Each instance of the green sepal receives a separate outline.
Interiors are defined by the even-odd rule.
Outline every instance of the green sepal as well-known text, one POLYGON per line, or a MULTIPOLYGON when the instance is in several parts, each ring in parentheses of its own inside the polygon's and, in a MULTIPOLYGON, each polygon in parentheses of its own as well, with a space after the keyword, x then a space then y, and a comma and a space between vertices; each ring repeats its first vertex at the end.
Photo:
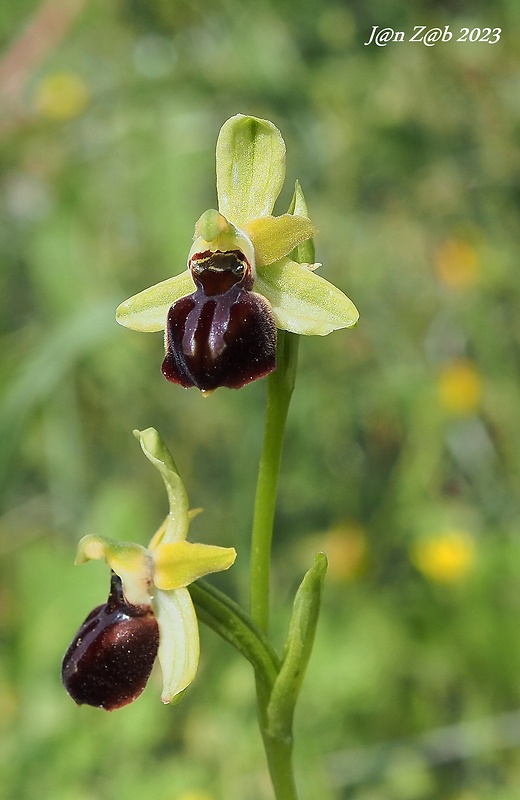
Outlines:
POLYGON ((163 534, 161 538, 162 543, 181 541, 186 539, 190 520, 189 513, 189 506, 187 494, 172 456, 156 430, 151 427, 142 431, 134 430, 134 435, 138 440, 145 455, 161 474, 167 491, 169 503, 169 512, 163 534))
POLYGON ((267 709, 268 731, 273 738, 290 740, 292 730, 292 723, 295 706, 312 650, 319 614, 325 575, 327 568, 327 559, 324 553, 318 553, 315 557, 313 565, 305 575, 295 597, 285 650, 280 670, 273 687, 267 709))
POLYGON ((188 269, 180 274, 152 286, 133 296, 119 305, 116 311, 116 321, 123 326, 141 332, 153 332, 165 329, 169 308, 177 300, 194 292, 196 288, 188 269))
POLYGON ((280 261, 258 270, 254 289, 265 296, 271 305, 277 327, 295 333, 307 335, 326 335, 336 329, 352 327, 358 320, 359 313, 350 299, 334 285, 317 275, 307 267, 284 257, 280 261))
MULTIPOLYGON (((293 260, 302 263, 314 264, 315 260, 315 250, 313 238, 309 237, 297 245, 292 255, 293 260)), ((303 191, 298 180, 295 183, 295 188, 288 213, 290 214, 308 217, 308 210, 303 191)))
POLYGON ((219 211, 227 218, 240 227, 247 221, 271 214, 276 200, 282 188, 285 176, 285 144, 279 131, 270 121, 239 114, 227 120, 220 131, 216 147, 216 166, 217 188, 219 211))
POLYGON ((315 226, 307 217, 288 214, 278 216, 269 216, 256 219, 244 224, 242 228, 253 243, 255 254, 256 265, 261 266, 270 264, 286 256, 297 246, 317 233, 315 226))

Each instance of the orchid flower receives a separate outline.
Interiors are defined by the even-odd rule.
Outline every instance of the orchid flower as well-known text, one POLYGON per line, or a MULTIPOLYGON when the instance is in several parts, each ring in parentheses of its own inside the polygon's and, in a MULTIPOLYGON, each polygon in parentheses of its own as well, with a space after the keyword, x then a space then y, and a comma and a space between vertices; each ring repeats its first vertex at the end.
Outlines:
POLYGON ((319 264, 298 262, 291 257, 297 247, 315 237, 316 229, 308 217, 303 195, 297 183, 292 212, 273 217, 273 208, 285 180, 285 145, 279 130, 269 121, 239 114, 228 120, 221 129, 216 146, 216 165, 218 209, 205 211, 196 224, 193 244, 189 252, 185 271, 145 290, 125 301, 117 308, 116 319, 120 324, 134 330, 148 332, 164 330, 166 354, 162 369, 165 378, 186 387, 196 386, 205 393, 221 386, 238 388, 271 372, 276 367, 276 328, 306 335, 326 335, 334 330, 353 326, 358 321, 358 313, 353 303, 337 288, 313 272, 319 264))
POLYGON ((87 535, 79 542, 76 563, 81 564, 93 559, 104 559, 112 571, 111 591, 107 603, 91 612, 77 633, 63 660, 62 679, 66 689, 76 702, 113 710, 133 701, 144 689, 157 654, 163 677, 162 702, 173 702, 195 678, 199 659, 199 638, 197 618, 187 586, 202 576, 229 568, 237 555, 234 549, 186 541, 190 519, 196 512, 189 512, 187 495, 171 455, 153 428, 142 431, 134 431, 146 456, 159 471, 165 484, 169 501, 169 514, 146 548, 136 543, 120 542, 99 535, 87 535))

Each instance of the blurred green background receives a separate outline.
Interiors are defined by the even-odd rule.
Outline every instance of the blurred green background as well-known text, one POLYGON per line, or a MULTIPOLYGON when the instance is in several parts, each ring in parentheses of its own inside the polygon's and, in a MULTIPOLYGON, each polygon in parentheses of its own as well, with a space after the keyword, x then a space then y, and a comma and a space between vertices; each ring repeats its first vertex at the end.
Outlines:
POLYGON ((316 550, 325 549, 331 562, 319 632, 297 715, 297 762, 302 800, 510 800, 520 793, 520 223, 520 5, 513 0, 465 3, 310 0, 183 2, 179 0, 21 0, 0 5, 0 302, 1 316, 0 407, 0 797, 9 800, 226 800, 271 798, 255 716, 251 669, 208 630, 203 630, 200 675, 177 708, 161 706, 156 675, 136 704, 112 714, 74 705, 59 685, 60 659, 82 619, 108 592, 108 573, 102 565, 72 566, 78 537, 95 532, 146 543, 165 513, 164 489, 130 432, 136 427, 157 426, 173 451, 194 506, 206 509, 192 525, 191 539, 237 546, 239 557, 233 571, 213 579, 243 603, 247 598, 249 529, 263 419, 265 382, 204 397, 163 381, 161 334, 139 335, 114 324, 114 306, 130 295, 183 269, 197 216, 215 204, 214 147, 220 125, 237 111, 271 119, 280 128, 288 147, 288 180, 276 210, 285 211, 298 177, 320 235, 316 241, 321 274, 341 287, 361 309, 357 329, 302 341, 300 371, 289 423, 276 525, 273 607, 276 639, 282 643, 294 590, 316 550), (394 43, 365 46, 374 24, 410 33, 419 24, 434 27, 502 28, 500 42, 394 43))

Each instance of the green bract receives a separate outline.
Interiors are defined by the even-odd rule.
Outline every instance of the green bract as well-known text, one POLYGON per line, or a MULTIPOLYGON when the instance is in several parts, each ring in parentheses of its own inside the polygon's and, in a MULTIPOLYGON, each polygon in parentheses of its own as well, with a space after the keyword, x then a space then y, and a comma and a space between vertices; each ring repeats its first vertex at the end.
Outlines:
MULTIPOLYGON (((269 121, 237 114, 225 123, 219 134, 216 150, 217 191, 219 211, 211 210, 204 213, 196 224, 194 243, 189 253, 239 250, 246 253, 254 278, 253 291, 263 295, 269 301, 277 328, 304 335, 325 335, 336 329, 351 327, 358 321, 358 313, 353 303, 337 288, 313 272, 315 264, 298 264, 290 255, 298 246, 314 237, 316 229, 306 215, 305 203, 293 203, 294 213, 272 216, 272 210, 285 180, 285 144, 278 129, 269 121)), ((196 291, 189 268, 182 273, 153 286, 126 300, 117 308, 116 319, 122 325, 138 331, 151 332, 165 329, 169 309, 172 304, 196 291)))
POLYGON ((149 428, 143 431, 134 431, 146 456, 161 473, 169 498, 169 513, 147 548, 133 543, 115 541, 106 537, 91 535, 86 536, 79 542, 76 563, 81 564, 92 559, 105 559, 112 571, 121 578, 125 599, 134 606, 152 604, 159 629, 159 644, 158 657, 163 677, 162 701, 168 704, 194 680, 199 660, 199 639, 197 619, 187 585, 209 573, 228 569, 233 563, 237 554, 234 549, 186 542, 189 522, 193 512, 189 513, 187 495, 172 458, 155 429, 149 428))

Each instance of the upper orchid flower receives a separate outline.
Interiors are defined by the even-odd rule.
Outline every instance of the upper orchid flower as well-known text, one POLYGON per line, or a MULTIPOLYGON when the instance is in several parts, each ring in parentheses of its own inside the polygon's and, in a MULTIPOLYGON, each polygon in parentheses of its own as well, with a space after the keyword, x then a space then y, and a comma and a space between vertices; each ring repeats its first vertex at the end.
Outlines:
POLYGON ((95 609, 85 620, 64 657, 61 677, 67 690, 78 704, 87 704, 112 710, 127 704, 136 698, 145 687, 157 654, 163 675, 162 701, 168 704, 191 683, 197 671, 199 656, 199 640, 197 619, 187 586, 204 575, 229 568, 235 562, 235 549, 186 542, 190 516, 186 492, 171 456, 154 429, 150 428, 142 432, 135 431, 145 455, 161 473, 168 494, 170 512, 146 549, 138 544, 117 541, 96 535, 85 536, 79 543, 76 563, 81 564, 92 559, 105 559, 113 573, 110 595, 106 604, 95 609))
POLYGON ((219 134, 216 150, 218 210, 207 210, 196 223, 194 241, 188 256, 188 268, 183 272, 135 295, 117 308, 116 317, 120 324, 138 331, 166 330, 166 357, 163 363, 163 374, 170 380, 186 387, 196 386, 203 391, 210 391, 219 386, 238 388, 267 374, 275 368, 276 327, 299 334, 324 335, 336 329, 353 326, 359 317, 355 306, 340 290, 313 272, 316 264, 301 264, 291 258, 291 253, 300 245, 314 236, 317 230, 308 218, 301 190, 297 187, 292 212, 272 217, 273 206, 283 186, 285 175, 285 144, 278 129, 269 121, 237 114, 225 123, 219 134))

